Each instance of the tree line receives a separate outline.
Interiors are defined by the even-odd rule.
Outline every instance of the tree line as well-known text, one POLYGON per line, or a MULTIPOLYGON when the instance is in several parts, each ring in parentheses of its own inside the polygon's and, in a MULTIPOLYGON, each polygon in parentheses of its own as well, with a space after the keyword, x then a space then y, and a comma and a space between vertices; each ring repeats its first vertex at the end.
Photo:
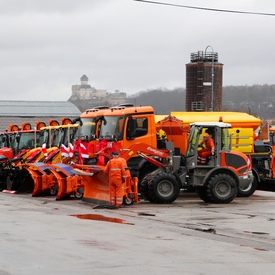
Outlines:
MULTIPOLYGON (((228 111, 245 112, 260 118, 263 119, 275 119, 275 85, 256 85, 250 86, 244 85, 246 86, 227 86, 223 87, 222 100, 222 111, 228 111)), ((157 89, 153 89, 140 92, 127 98, 127 101, 136 105, 149 105, 155 108, 155 114, 168 114, 172 111, 185 111, 185 104, 186 90, 183 88, 168 89, 164 88, 159 88, 157 89)))
MULTIPOLYGON (((246 86, 227 86, 223 87, 222 98, 222 111, 228 111, 245 112, 260 118, 263 119, 275 120, 275 85, 256 85, 250 86, 244 85, 246 86)), ((160 115, 162 114, 166 115, 173 111, 185 111, 186 89, 179 87, 172 89, 163 88, 149 89, 145 91, 141 91, 133 95, 128 95, 127 100, 126 98, 127 103, 131 103, 137 106, 142 105, 147 105, 151 106, 155 109, 155 113, 160 115)), ((94 99, 89 101, 79 100, 73 102, 81 111, 101 105, 112 106, 112 102, 108 102, 107 99, 104 100, 94 99)))

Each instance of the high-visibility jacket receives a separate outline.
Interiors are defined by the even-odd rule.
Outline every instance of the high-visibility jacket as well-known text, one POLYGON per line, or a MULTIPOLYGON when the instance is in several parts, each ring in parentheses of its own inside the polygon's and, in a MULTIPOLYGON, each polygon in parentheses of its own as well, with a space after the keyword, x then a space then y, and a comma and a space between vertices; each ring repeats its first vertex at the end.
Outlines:
POLYGON ((119 157, 112 158, 114 159, 109 160, 104 170, 104 172, 108 174, 109 178, 110 190, 110 204, 119 207, 122 205, 123 201, 124 192, 125 192, 123 183, 125 179, 125 161, 124 159, 119 157))
POLYGON ((125 176, 130 177, 131 175, 129 170, 126 170, 127 164, 126 160, 124 158, 120 158, 124 166, 125 172, 125 176))
POLYGON ((215 148, 214 141, 210 136, 207 141, 203 141, 198 145, 203 146, 203 149, 198 151, 198 161, 199 159, 202 163, 206 163, 206 158, 211 155, 214 151, 215 148))
POLYGON ((214 141, 210 136, 205 143, 203 140, 200 144, 201 147, 202 145, 204 149, 208 149, 211 153, 215 148, 214 141))
POLYGON ((109 178, 109 182, 115 184, 120 184, 124 181, 125 173, 125 160, 121 158, 117 157, 119 158, 114 158, 109 160, 104 170, 105 173, 108 174, 109 178))

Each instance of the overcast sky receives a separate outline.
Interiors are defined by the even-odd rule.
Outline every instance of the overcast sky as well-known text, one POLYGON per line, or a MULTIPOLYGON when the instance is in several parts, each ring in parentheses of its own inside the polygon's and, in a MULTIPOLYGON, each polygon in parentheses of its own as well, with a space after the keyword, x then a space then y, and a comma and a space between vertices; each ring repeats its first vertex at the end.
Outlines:
MULTIPOLYGON (((185 65, 190 62, 190 53, 204 51, 209 44, 219 56, 219 62, 223 63, 223 86, 234 85, 275 84, 275 16, 264 16, 215 12, 143 3, 130 0, 0 0, 0 90, 1 100, 68 100, 71 94, 71 85, 80 84, 80 77, 85 73, 89 79, 89 84, 97 89, 105 89, 111 93, 117 90, 131 94, 144 90, 162 87, 170 89, 178 87, 185 87, 186 69, 185 65)), ((159 2, 200 7, 245 11, 275 13, 275 1, 233 0, 229 1, 211 0, 160 0, 159 2)))

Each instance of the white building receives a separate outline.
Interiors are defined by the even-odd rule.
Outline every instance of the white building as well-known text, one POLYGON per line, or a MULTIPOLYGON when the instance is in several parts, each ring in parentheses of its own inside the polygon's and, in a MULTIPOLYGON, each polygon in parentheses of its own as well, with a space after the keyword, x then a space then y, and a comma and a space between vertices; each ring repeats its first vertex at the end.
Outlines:
POLYGON ((81 84, 79 85, 72 85, 72 97, 76 97, 80 100, 98 99, 105 98, 107 95, 107 91, 102 89, 98 90, 90 85, 89 83, 88 85, 88 77, 85 75, 84 75, 80 78, 81 84))

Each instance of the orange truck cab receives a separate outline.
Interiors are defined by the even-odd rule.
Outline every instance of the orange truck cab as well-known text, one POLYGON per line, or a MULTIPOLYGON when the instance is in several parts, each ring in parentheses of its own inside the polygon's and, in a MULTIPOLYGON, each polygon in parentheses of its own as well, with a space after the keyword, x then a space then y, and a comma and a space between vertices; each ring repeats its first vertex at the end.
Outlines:
POLYGON ((154 111, 153 107, 149 106, 142 106, 138 107, 132 106, 126 107, 122 105, 111 108, 105 112, 102 118, 101 129, 100 128, 99 138, 101 139, 105 138, 110 141, 115 140, 121 144, 121 148, 129 148, 133 143, 140 142, 146 143, 151 145, 155 147, 157 146, 156 131, 155 122, 154 111))

